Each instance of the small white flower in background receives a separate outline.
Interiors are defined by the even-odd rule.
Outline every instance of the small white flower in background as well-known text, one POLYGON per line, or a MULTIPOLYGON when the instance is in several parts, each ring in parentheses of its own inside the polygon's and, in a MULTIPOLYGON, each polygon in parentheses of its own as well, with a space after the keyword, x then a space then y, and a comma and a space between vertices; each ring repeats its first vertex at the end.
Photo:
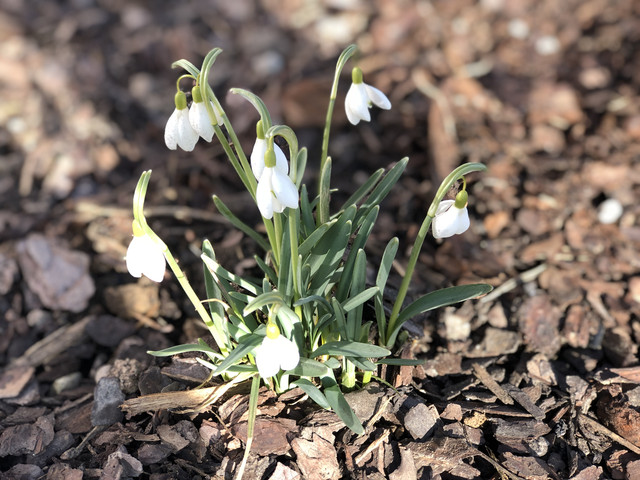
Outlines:
MULTIPOLYGON (((192 90, 192 97, 193 101, 189 111, 189 121, 194 131, 207 142, 212 140, 214 133, 214 129, 201 93, 201 87, 197 85, 192 90)), ((214 113, 215 121, 217 125, 221 125, 221 120, 215 113, 215 109, 213 102, 209 101, 214 113)))
POLYGON ((283 212, 285 207, 294 208, 298 208, 298 192, 296 186, 288 175, 288 162, 284 161, 284 165, 278 162, 274 149, 268 149, 264 157, 264 167, 258 179, 258 183, 256 191, 256 201, 262 216, 267 219, 271 219, 274 212, 280 213, 283 212))
POLYGON ((144 275, 153 281, 159 283, 163 280, 166 267, 166 261, 161 246, 142 231, 135 220, 133 223, 134 236, 128 248, 126 256, 126 263, 129 273, 134 277, 139 278, 144 275))
POLYGON ((455 200, 445 200, 441 201, 437 209, 436 214, 432 222, 432 230, 434 238, 447 238, 456 234, 460 234, 466 231, 470 225, 469 215, 466 207, 467 203, 468 195, 466 191, 462 189, 457 195, 455 200))
POLYGON ((623 206, 618 200, 614 198, 610 198, 601 203, 598 209, 598 219, 600 223, 605 224, 611 224, 615 223, 619 220, 623 213, 623 206))
POLYGON ((262 378, 268 378, 277 374, 281 369, 285 371, 290 370, 296 367, 300 360, 300 355, 296 344, 280 334, 279 329, 274 323, 267 323, 266 335, 262 343, 257 348, 255 352, 255 357, 256 363, 259 373, 262 378))
POLYGON ((369 109, 372 103, 378 107, 387 110, 391 108, 391 104, 386 95, 378 89, 363 82, 362 72, 357 66, 352 71, 352 83, 350 88, 347 93, 345 100, 345 109, 348 119, 353 125, 357 125, 361 120, 368 121, 371 119, 369 109))
MULTIPOLYGON (((261 177, 265 167, 265 157, 268 147, 268 143, 265 137, 261 119, 257 124, 256 128, 257 132, 257 137, 250 157, 250 161, 253 174, 258 181, 261 177)), ((276 168, 288 174, 288 165, 286 157, 284 153, 279 146, 274 143, 274 150, 276 157, 276 168)))
POLYGON ((174 150, 178 147, 186 151, 192 151, 198 141, 199 135, 190 124, 189 117, 189 111, 187 107, 186 95, 182 91, 176 92, 175 101, 176 107, 166 124, 165 128, 164 137, 166 145, 169 149, 174 150))

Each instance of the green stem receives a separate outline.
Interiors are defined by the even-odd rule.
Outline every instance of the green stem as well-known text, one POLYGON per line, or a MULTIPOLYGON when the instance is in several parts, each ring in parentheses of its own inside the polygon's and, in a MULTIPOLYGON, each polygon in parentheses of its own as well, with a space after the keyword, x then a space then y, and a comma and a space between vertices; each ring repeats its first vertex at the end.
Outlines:
POLYGON ((147 223, 143 212, 146 193, 151 175, 151 170, 142 173, 134 194, 133 207, 134 217, 140 226, 151 239, 160 246, 168 264, 189 299, 211 333, 221 353, 224 355, 229 352, 226 347, 226 340, 220 325, 215 323, 188 281, 184 273, 179 267, 175 259, 166 245, 155 233, 147 223))
POLYGON ((241 480, 243 476, 246 465, 252 444, 254 432, 259 394, 260 378, 257 374, 253 376, 249 404, 247 428, 247 441, 245 446, 245 450, 242 461, 237 471, 236 480, 241 480))
MULTIPOLYGON (((384 340, 385 345, 390 340, 390 336, 395 329, 397 320, 404 302, 421 249, 432 221, 437 211, 438 206, 446 194, 457 181, 465 175, 475 171, 481 171, 486 170, 486 166, 479 163, 467 163, 458 167, 445 178, 441 184, 422 224, 414 242, 404 277, 402 281, 388 322, 384 340)), ((389 349, 393 345, 386 345, 389 349)))
MULTIPOLYGON (((334 76, 325 123, 323 135, 322 150, 320 162, 320 172, 322 172, 328 156, 328 149, 331 125, 333 112, 337 95, 339 79, 344 66, 350 57, 355 53, 357 46, 352 44, 343 51, 338 59, 334 76)), ((327 196, 318 204, 318 211, 317 224, 320 225, 329 221, 329 197, 327 196)), ((329 188, 329 185, 323 185, 324 181, 321 175, 319 183, 319 191, 329 188)))

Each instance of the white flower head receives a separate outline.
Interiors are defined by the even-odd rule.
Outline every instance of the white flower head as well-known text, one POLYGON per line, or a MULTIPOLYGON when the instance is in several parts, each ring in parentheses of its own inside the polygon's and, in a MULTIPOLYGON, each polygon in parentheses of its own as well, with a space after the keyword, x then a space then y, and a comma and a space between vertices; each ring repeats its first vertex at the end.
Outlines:
POLYGON ((469 215, 466 207, 468 196, 467 191, 463 190, 456 195, 456 200, 445 200, 441 201, 437 209, 436 214, 432 222, 432 230, 434 238, 447 238, 456 234, 460 234, 466 231, 470 225, 469 215))
POLYGON ((163 280, 166 267, 166 261, 161 246, 145 233, 134 219, 133 225, 134 235, 128 248, 126 256, 126 263, 129 273, 134 277, 139 278, 143 275, 147 277, 151 280, 159 283, 163 280))
POLYGON ((296 344, 280 334, 279 329, 276 324, 268 322, 266 335, 262 343, 257 348, 255 352, 256 365, 262 378, 268 378, 274 376, 281 370, 290 370, 296 367, 300 360, 300 356, 298 348, 296 344))
MULTIPOLYGON (((250 158, 251 167, 254 175, 258 181, 261 177, 265 167, 265 157, 268 147, 268 143, 265 137, 261 119, 256 126, 256 140, 254 144, 250 158)), ((276 156, 276 167, 288 174, 288 165, 286 157, 284 153, 279 146, 274 143, 274 149, 276 156)))
POLYGON ((176 107, 166 123, 164 135, 165 143, 168 148, 175 151, 178 146, 185 151, 192 151, 197 143, 199 136, 198 132, 192 127, 189 118, 189 111, 187 108, 187 102, 185 93, 181 91, 176 93, 175 100, 176 107))
POLYGON ((274 212, 279 213, 283 212, 285 207, 294 208, 298 208, 298 192, 296 186, 288 175, 288 164, 285 159, 284 165, 277 163, 277 156, 274 149, 268 149, 265 155, 264 160, 265 165, 258 180, 256 192, 256 201, 262 216, 267 219, 271 219, 274 212))
MULTIPOLYGON (((214 133, 214 129, 201 93, 201 86, 197 85, 192 89, 192 97, 193 101, 189 111, 189 122, 198 135, 208 142, 212 140, 214 133)), ((217 125, 221 125, 222 121, 215 113, 215 108, 213 102, 209 100, 214 116, 217 125)))
POLYGON ((387 110, 391 108, 391 103, 384 93, 378 89, 363 82, 362 72, 357 66, 352 71, 352 83, 347 93, 345 100, 345 109, 349 122, 356 126, 361 120, 368 121, 371 119, 369 109, 373 104, 382 109, 387 110))

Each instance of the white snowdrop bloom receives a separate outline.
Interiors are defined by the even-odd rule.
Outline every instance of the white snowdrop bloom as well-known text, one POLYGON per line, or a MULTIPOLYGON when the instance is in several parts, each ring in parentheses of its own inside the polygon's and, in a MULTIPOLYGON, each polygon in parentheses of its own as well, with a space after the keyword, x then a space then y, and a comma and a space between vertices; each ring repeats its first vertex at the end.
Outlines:
POLYGON ((623 213, 623 206, 618 200, 614 198, 610 198, 601 203, 598 209, 598 219, 600 223, 605 224, 611 224, 615 223, 619 220, 623 213))
POLYGON ((278 327, 273 323, 267 324, 267 334, 261 344, 257 348, 255 352, 255 360, 259 373, 262 378, 268 378, 277 374, 281 369, 285 371, 290 370, 296 367, 300 360, 300 355, 296 344, 280 334, 278 327))
POLYGON ((353 125, 357 125, 361 120, 370 121, 370 116, 369 109, 373 103, 378 107, 387 110, 391 108, 391 104, 385 94, 378 89, 363 82, 362 75, 362 71, 356 66, 352 71, 352 83, 347 93, 345 100, 345 109, 348 119, 353 125))
POLYGON ((298 208, 298 192, 296 186, 288 175, 288 164, 285 159, 284 165, 277 162, 277 156, 272 148, 265 153, 264 161, 265 165, 258 180, 256 192, 256 201, 262 216, 267 219, 271 219, 274 212, 279 213, 283 212, 285 207, 294 208, 298 208))
MULTIPOLYGON (((256 126, 257 136, 250 156, 250 160, 252 171, 256 179, 259 180, 265 168, 265 157, 268 147, 268 143, 265 137, 262 125, 262 121, 259 121, 256 126)), ((276 156, 276 167, 287 174, 288 172, 288 163, 285 155, 279 146, 274 143, 274 149, 276 156)))
POLYGON ((441 201, 432 222, 432 230, 434 238, 447 238, 456 234, 460 234, 466 231, 470 225, 469 215, 466 207, 467 199, 467 192, 463 190, 456 195, 456 200, 445 200, 441 201))
POLYGON ((189 120, 189 111, 187 107, 186 95, 181 91, 176 94, 175 99, 176 108, 168 120, 165 127, 164 137, 166 145, 169 149, 174 150, 178 147, 186 151, 192 151, 199 138, 199 134, 193 128, 189 120))
MULTIPOLYGON (((189 111, 189 121, 192 127, 205 141, 209 142, 212 140, 214 133, 214 129, 201 93, 200 86, 195 86, 192 90, 192 95, 193 101, 189 111)), ((217 125, 221 125, 221 119, 219 119, 215 113, 215 108, 213 102, 209 101, 214 113, 215 121, 217 125)))
POLYGON ((144 275, 153 281, 159 283, 163 280, 166 267, 166 261, 161 246, 147 235, 143 233, 137 236, 134 234, 133 238, 128 248, 126 256, 126 263, 129 273, 134 277, 139 278, 144 275))

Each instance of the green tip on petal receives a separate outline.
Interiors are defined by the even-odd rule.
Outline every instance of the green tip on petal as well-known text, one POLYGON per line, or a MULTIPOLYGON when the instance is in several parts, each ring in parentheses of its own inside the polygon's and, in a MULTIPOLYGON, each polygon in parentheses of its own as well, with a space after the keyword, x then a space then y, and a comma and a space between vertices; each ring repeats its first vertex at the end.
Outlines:
POLYGON ((355 84, 359 84, 363 83, 363 75, 362 70, 358 67, 354 67, 352 70, 352 82, 355 84))
POLYGON ((197 85, 192 88, 192 98, 195 103, 200 103, 204 100, 203 99, 200 85, 197 85))
POLYGON ((280 334, 279 328, 275 323, 269 322, 266 327, 266 336, 272 340, 277 338, 280 334))
POLYGON ((145 234, 143 229, 137 220, 132 221, 132 226, 133 234, 135 237, 139 237, 144 235, 145 234))
POLYGON ((276 167, 276 157, 275 152, 272 143, 267 150, 264 160, 265 162, 265 167, 272 168, 276 167))
POLYGON ((467 190, 461 190, 456 196, 454 206, 459 209, 465 208, 468 202, 468 195, 466 191, 467 190))
POLYGON ((186 95, 183 91, 178 91, 175 96, 175 104, 177 109, 180 110, 187 108, 187 100, 186 95))
POLYGON ((259 120, 256 125, 256 135, 258 139, 265 139, 264 129, 262 120, 259 120))

